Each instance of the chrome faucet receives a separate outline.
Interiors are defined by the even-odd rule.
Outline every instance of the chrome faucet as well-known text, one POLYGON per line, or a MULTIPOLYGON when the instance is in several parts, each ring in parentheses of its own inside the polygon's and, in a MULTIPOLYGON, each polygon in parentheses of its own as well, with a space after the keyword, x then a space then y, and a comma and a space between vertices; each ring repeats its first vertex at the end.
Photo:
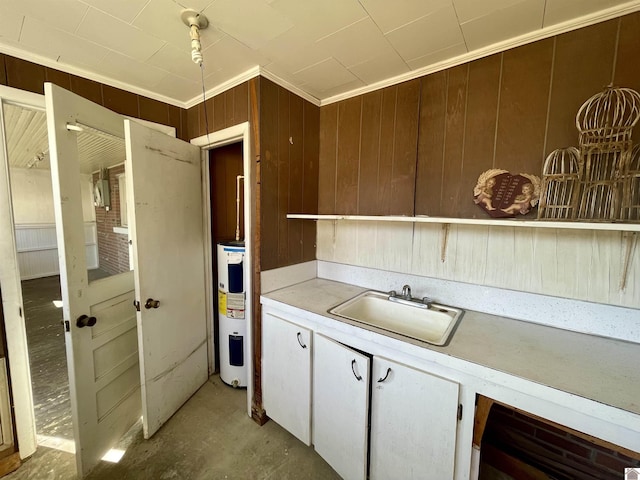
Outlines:
POLYGON ((414 298, 412 296, 411 288, 408 284, 403 286, 402 290, 401 295, 398 295, 394 289, 389 292, 388 300, 399 303, 403 303, 408 305, 417 306, 424 308, 431 308, 432 300, 427 297, 423 297, 422 299, 414 298))

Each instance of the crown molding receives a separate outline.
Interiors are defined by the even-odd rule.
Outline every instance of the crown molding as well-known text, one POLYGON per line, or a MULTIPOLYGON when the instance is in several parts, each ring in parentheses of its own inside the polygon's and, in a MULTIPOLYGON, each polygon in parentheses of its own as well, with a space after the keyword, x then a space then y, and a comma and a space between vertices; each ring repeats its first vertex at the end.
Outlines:
POLYGON ((265 68, 261 68, 260 71, 261 75, 302 98, 317 106, 321 106, 321 100, 298 87, 285 80, 274 74, 265 68))
MULTIPOLYGON (((220 94, 246 81, 258 76, 262 76, 315 105, 320 106, 321 101, 300 88, 285 80, 262 67, 257 66, 209 90, 205 94, 205 100, 220 94)), ((190 108, 203 102, 202 96, 197 96, 185 103, 185 108, 190 108)))
MULTIPOLYGON (((204 100, 211 98, 260 75, 261 71, 259 66, 256 66, 206 91, 204 95, 204 100)), ((203 102, 203 98, 202 95, 198 95, 183 104, 183 108, 188 109, 203 102)))
POLYGON ((40 55, 36 54, 11 46, 0 44, 0 53, 15 57, 24 60, 57 70, 101 83, 110 86, 169 104, 177 107, 184 108, 184 103, 173 98, 159 94, 155 92, 113 79, 113 78, 105 76, 64 63, 55 61, 56 60, 40 55))
POLYGON ((484 47, 465 54, 400 75, 330 97, 321 100, 320 106, 324 106, 417 78, 453 67, 494 54, 568 32, 636 12, 640 10, 640 0, 635 0, 623 4, 564 22, 484 47))

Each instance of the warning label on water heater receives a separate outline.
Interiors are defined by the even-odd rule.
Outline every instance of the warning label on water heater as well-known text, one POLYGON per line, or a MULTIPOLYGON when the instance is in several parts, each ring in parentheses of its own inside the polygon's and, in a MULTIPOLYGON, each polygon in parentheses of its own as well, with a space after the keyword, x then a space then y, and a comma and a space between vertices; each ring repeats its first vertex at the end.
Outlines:
POLYGON ((226 296, 226 316, 230 318, 245 319, 245 293, 227 293, 226 296))
POLYGON ((227 305, 227 295, 224 291, 220 290, 219 290, 218 294, 219 314, 222 315, 226 315, 227 305))

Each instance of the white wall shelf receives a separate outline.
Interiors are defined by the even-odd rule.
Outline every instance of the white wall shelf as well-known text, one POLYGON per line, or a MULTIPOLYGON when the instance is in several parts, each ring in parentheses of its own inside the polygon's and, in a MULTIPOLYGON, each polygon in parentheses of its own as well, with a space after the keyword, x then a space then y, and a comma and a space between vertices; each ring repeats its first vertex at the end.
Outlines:
POLYGON ((640 232, 640 223, 611 223, 589 222, 569 222, 538 220, 492 219, 476 219, 445 217, 413 216, 374 216, 352 215, 327 215, 305 214, 287 214, 288 219, 362 221, 391 222, 426 223, 445 224, 459 224, 468 225, 537 228, 573 229, 582 230, 596 230, 615 231, 640 232))

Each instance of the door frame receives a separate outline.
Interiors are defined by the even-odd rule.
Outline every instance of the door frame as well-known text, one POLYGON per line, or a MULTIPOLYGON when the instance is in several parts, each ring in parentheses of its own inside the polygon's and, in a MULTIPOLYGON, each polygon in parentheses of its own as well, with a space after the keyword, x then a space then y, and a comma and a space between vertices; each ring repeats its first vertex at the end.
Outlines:
MULTIPOLYGON (((0 218, 0 284, 3 295, 3 305, 7 342, 7 353, 11 382, 10 388, 13 396, 15 423, 20 458, 24 459, 34 454, 37 447, 36 428, 28 350, 21 285, 14 231, 11 191, 3 109, 0 107, 0 210, 3 214, 0 218)), ((45 110, 45 96, 9 87, 0 86, 0 106, 6 102, 41 111, 45 110)))
POLYGON ((245 356, 247 363, 248 374, 247 391, 247 416, 252 417, 252 402, 254 390, 253 380, 254 376, 253 369, 253 287, 253 223, 252 206, 254 205, 255 193, 253 186, 254 171, 252 169, 250 135, 250 122, 244 122, 209 134, 192 139, 191 143, 201 148, 202 156, 203 225, 205 244, 205 259, 208 265, 206 270, 205 285, 206 290, 209 294, 206 303, 207 316, 210 320, 207 324, 207 338, 209 358, 209 373, 212 374, 215 368, 215 355, 213 351, 213 341, 215 333, 213 323, 214 299, 217 289, 213 279, 212 262, 214 253, 212 244, 211 231, 210 183, 209 178, 209 150, 235 143, 242 141, 244 186, 243 197, 245 254, 244 259, 244 278, 250 280, 245 282, 245 317, 247 321, 247 332, 245 346, 245 356))

